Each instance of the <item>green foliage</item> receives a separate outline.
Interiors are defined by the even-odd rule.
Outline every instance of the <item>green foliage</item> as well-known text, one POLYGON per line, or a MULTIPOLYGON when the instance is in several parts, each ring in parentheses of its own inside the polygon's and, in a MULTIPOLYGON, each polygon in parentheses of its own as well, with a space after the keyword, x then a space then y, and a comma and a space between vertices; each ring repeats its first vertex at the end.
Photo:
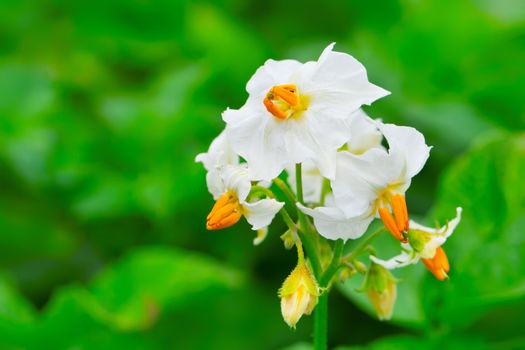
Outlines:
MULTIPOLYGON (((463 220, 445 247, 452 265, 451 280, 440 284, 420 264, 398 271, 398 303, 391 323, 379 323, 364 294, 354 291, 363 283, 358 276, 339 288, 345 298, 336 295, 330 305, 330 344, 367 349, 398 349, 523 348, 522 322, 525 309, 525 245, 522 230, 525 220, 525 196, 522 177, 525 172, 525 118, 522 95, 525 82, 525 8, 519 0, 456 1, 452 0, 363 2, 351 1, 253 2, 234 0, 206 1, 101 1, 0 1, 0 348, 4 349, 279 349, 309 338, 311 318, 302 319, 296 332, 291 332, 281 319, 276 291, 295 264, 292 256, 283 250, 278 236, 286 230, 279 220, 262 246, 252 247, 254 233, 243 223, 223 232, 206 233, 204 221, 213 201, 205 189, 204 170, 193 159, 224 126, 219 115, 227 107, 239 107, 246 100, 245 82, 267 58, 313 60, 330 41, 365 63, 371 80, 394 93, 367 110, 372 116, 420 128, 433 148, 428 166, 414 181, 407 197, 412 218, 444 221, 451 218, 457 205, 464 207, 463 220)), ((399 251, 396 242, 386 233, 375 241, 379 256, 388 258, 399 251)), ((289 348, 308 348, 308 343, 289 348)))

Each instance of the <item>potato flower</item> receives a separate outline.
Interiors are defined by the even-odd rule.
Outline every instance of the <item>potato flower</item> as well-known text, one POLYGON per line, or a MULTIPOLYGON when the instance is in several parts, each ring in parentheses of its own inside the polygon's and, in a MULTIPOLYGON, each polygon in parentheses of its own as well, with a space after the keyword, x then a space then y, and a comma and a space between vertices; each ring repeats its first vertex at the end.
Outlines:
POLYGON ((448 238, 454 231, 461 219, 462 208, 457 207, 456 217, 442 227, 437 229, 423 226, 411 221, 409 230, 407 236, 409 242, 401 244, 402 250, 401 254, 388 260, 381 260, 374 256, 369 257, 376 263, 388 269, 393 269, 417 263, 421 259, 425 265, 439 280, 443 280, 447 279, 450 268, 449 262, 445 252, 442 246, 448 238))
POLYGON ((364 66, 348 54, 333 51, 334 44, 330 44, 322 53, 318 60, 304 63, 293 60, 267 60, 263 66, 259 68, 247 84, 248 100, 239 110, 227 109, 223 114, 223 118, 227 125, 227 134, 234 150, 247 161, 255 179, 262 180, 270 180, 278 176, 286 166, 311 160, 324 176, 333 179, 335 175, 336 151, 348 141, 353 115, 363 104, 368 104, 388 94, 387 91, 369 82, 364 66))
POLYGON ((208 172, 206 178, 209 192, 213 195, 216 202, 207 218, 206 226, 210 231, 229 227, 237 223, 243 215, 253 229, 259 232, 255 244, 259 243, 266 233, 266 227, 270 224, 277 212, 283 207, 284 203, 271 199, 264 199, 248 200, 252 184, 251 174, 246 164, 239 164, 239 158, 232 150, 223 132, 212 143, 208 152, 200 154, 196 157, 196 162, 202 162, 208 172))
POLYGON ((382 123, 376 120, 376 125, 384 136, 389 146, 388 151, 380 147, 373 148, 360 155, 356 155, 347 151, 337 152, 337 171, 335 180, 331 181, 335 205, 312 209, 299 204, 300 209, 306 214, 313 217, 314 223, 320 234, 329 239, 355 239, 361 236, 375 217, 379 217, 394 237, 401 241, 405 241, 409 226, 409 219, 404 195, 411 183, 411 179, 421 170, 428 158, 430 149, 425 143, 423 135, 414 128, 382 123))

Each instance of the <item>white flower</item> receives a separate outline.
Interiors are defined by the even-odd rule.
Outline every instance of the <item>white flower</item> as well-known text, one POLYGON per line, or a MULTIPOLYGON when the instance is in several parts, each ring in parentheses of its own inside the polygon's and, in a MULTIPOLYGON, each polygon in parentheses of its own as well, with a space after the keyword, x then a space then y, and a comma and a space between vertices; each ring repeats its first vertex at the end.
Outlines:
POLYGON ((404 194, 409 187, 412 179, 422 168, 428 158, 430 149, 425 143, 423 135, 413 128, 375 122, 377 126, 386 139, 389 145, 388 151, 380 147, 373 148, 361 155, 356 155, 344 151, 337 154, 337 171, 335 180, 331 181, 331 185, 335 201, 335 206, 312 209, 299 205, 301 210, 314 218, 314 223, 320 234, 330 239, 354 239, 360 237, 366 230, 370 222, 377 216, 381 218, 386 226, 397 239, 405 241, 404 235, 408 229, 409 223, 404 194))
POLYGON ((225 228, 233 225, 238 222, 243 215, 251 226, 253 230, 258 230, 264 228, 270 224, 276 214, 285 204, 274 199, 261 199, 254 202, 248 202, 247 200, 251 187, 251 182, 248 169, 243 165, 234 166, 232 165, 226 165, 219 171, 211 171, 207 174, 217 178, 210 181, 215 185, 209 188, 212 194, 217 201, 211 211, 207 218, 207 228, 213 230, 225 228))
POLYGON ((335 175, 335 152, 347 141, 350 133, 351 115, 364 104, 368 104, 388 94, 387 91, 368 82, 366 71, 362 64, 348 54, 332 51, 334 44, 330 44, 323 52, 317 62, 311 61, 303 64, 294 60, 275 61, 270 59, 258 69, 247 85, 249 97, 245 105, 238 110, 227 109, 223 114, 223 118, 228 125, 227 133, 233 148, 240 155, 246 159, 256 179, 270 180, 276 177, 286 166, 311 160, 324 176, 333 179, 335 175))
POLYGON ((410 221, 410 228, 408 234, 408 243, 401 243, 402 250, 401 254, 388 260, 382 260, 370 255, 370 259, 388 269, 393 269, 417 263, 421 259, 432 273, 440 280, 446 279, 450 268, 447 258, 442 246, 448 238, 454 231, 461 219, 462 208, 456 208, 456 217, 444 226, 438 229, 426 227, 410 221))
MULTIPOLYGON (((233 150, 226 136, 225 131, 222 131, 212 142, 207 152, 205 153, 198 154, 195 159, 196 162, 201 162, 207 171, 206 180, 207 186, 210 193, 220 193, 223 186, 220 173, 223 168, 228 165, 239 165, 239 157, 233 150)), ((214 200, 219 198, 214 195, 214 200)))
POLYGON ((246 164, 239 164, 239 157, 232 149, 223 131, 211 144, 207 153, 199 154, 196 158, 196 162, 202 162, 207 171, 206 179, 208 188, 216 202, 207 218, 207 228, 213 230, 225 228, 233 225, 239 221, 242 215, 246 218, 254 230, 258 231, 258 235, 254 242, 257 246, 267 234, 267 227, 284 204, 273 199, 264 199, 248 202, 247 199, 251 189, 252 176, 246 164))
MULTIPOLYGON (((373 120, 369 118, 363 110, 361 109, 353 113, 350 125, 350 132, 348 136, 349 141, 342 148, 353 154, 359 155, 373 148, 381 148, 382 135, 373 120)), ((328 191, 329 189, 320 171, 312 161, 305 161, 302 165, 302 174, 303 196, 305 203, 320 203, 322 199, 323 191, 328 191)), ((295 194, 297 194, 296 187, 295 164, 285 167, 288 174, 288 182, 295 194)))
POLYGON ((222 167, 226 165, 235 165, 239 164, 239 157, 233 150, 226 136, 225 129, 211 142, 208 152, 197 154, 195 161, 197 162, 201 162, 204 166, 207 171, 219 170, 222 167))

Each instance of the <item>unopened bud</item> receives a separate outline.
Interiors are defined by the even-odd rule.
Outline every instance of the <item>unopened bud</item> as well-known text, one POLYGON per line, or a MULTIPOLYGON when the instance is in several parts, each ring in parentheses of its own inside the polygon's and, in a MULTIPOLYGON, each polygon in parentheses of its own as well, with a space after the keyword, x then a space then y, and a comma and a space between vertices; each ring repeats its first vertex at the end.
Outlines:
POLYGON ((347 266, 343 267, 345 268, 340 269, 340 271, 338 275, 338 279, 340 283, 343 283, 351 277, 357 272, 355 268, 352 266, 353 267, 347 266))
POLYGON ((285 321, 290 327, 294 328, 297 323, 304 314, 310 315, 318 301, 319 293, 319 288, 314 277, 304 262, 300 261, 296 268, 291 272, 284 282, 279 292, 279 296, 281 299, 281 309, 282 315, 285 321))
POLYGON ((366 292, 380 320, 387 320, 391 318, 394 308, 397 296, 396 280, 392 275, 389 270, 378 264, 372 262, 367 272, 362 290, 366 292))
POLYGON ((285 249, 289 250, 293 248, 298 240, 297 234, 295 230, 290 229, 280 236, 280 237, 284 244, 285 248, 285 249))

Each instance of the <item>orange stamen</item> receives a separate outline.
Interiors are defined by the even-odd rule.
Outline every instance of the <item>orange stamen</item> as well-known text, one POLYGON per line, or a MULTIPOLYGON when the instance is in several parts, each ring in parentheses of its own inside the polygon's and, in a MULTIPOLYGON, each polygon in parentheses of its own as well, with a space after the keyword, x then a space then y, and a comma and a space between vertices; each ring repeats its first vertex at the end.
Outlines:
POLYGON ((285 84, 272 87, 267 94, 263 101, 265 106, 268 111, 277 118, 281 120, 287 119, 293 112, 293 107, 298 106, 300 101, 296 86, 292 84, 285 84))
POLYGON ((391 201, 392 207, 395 217, 398 229, 402 232, 407 232, 409 227, 409 221, 405 198, 403 195, 397 194, 392 196, 391 201))
POLYGON ((448 272, 450 271, 450 267, 448 259, 444 250, 442 247, 438 247, 435 254, 433 258, 429 259, 421 259, 429 271, 433 273, 435 277, 442 281, 448 279, 448 272))
POLYGON ((264 104, 267 110, 278 119, 283 120, 287 119, 288 115, 288 113, 284 111, 279 109, 267 96, 263 101, 264 104))
POLYGON ((233 191, 228 191, 223 194, 216 202, 207 218, 206 227, 209 230, 216 230, 226 228, 231 226, 238 222, 242 216, 242 212, 240 204, 238 199, 236 195, 233 191))
POLYGON ((272 91, 274 95, 279 97, 290 105, 295 106, 299 103, 299 99, 297 94, 296 93, 297 89, 295 85, 291 84, 284 84, 286 85, 281 85, 273 87, 270 91, 272 91))
POLYGON ((393 217, 388 209, 383 207, 378 209, 380 217, 385 226, 395 238, 403 242, 406 242, 406 240, 400 230, 399 230, 393 217))

